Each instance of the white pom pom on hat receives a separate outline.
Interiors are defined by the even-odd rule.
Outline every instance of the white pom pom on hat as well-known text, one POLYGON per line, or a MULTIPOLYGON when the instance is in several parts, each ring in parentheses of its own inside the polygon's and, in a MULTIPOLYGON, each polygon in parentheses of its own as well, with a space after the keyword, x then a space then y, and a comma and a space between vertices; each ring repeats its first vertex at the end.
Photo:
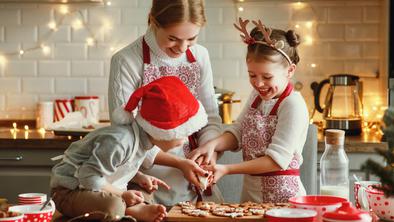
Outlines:
POLYGON ((136 90, 131 96, 125 107, 120 107, 113 112, 113 122, 117 124, 130 124, 133 120, 133 116, 132 112, 141 100, 140 109, 135 119, 140 126, 150 135, 156 139, 165 140, 180 139, 186 137, 199 130, 207 124, 208 118, 204 108, 200 102, 195 98, 183 82, 178 78, 174 76, 167 76, 156 80, 136 90))
POLYGON ((131 124, 134 119, 132 112, 129 112, 125 110, 125 106, 120 106, 113 111, 112 116, 112 120, 115 124, 120 125, 122 125, 131 124))

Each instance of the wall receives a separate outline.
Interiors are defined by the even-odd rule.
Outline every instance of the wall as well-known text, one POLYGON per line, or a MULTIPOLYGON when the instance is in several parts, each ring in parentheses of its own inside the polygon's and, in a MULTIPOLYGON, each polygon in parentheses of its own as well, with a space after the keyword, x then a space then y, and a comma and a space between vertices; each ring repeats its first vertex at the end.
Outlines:
MULTIPOLYGON (((60 13, 61 9, 58 5, 38 4, 0 4, 0 119, 15 118, 34 118, 36 102, 81 95, 99 95, 101 104, 101 117, 107 120, 107 93, 110 56, 113 52, 129 43, 145 32, 147 16, 151 0, 111 0, 111 6, 71 5, 69 10, 75 12, 65 16, 60 13), (49 21, 59 21, 64 16, 62 23, 53 34, 48 25, 49 21), (74 29, 76 19, 82 17, 88 28, 74 29), (42 43, 51 48, 44 54, 43 49, 27 50, 42 43), (95 37, 96 44, 90 46, 86 44, 86 40, 92 33, 95 37), (22 56, 16 53, 22 49, 26 51, 22 56), (5 55, 13 52, 17 55, 5 55)), ((351 73, 363 76, 365 101, 370 113, 386 103, 386 54, 385 1, 376 0, 364 1, 323 1, 317 0, 299 4, 291 1, 257 1, 238 3, 231 0, 206 0, 208 23, 199 38, 199 43, 207 47, 210 53, 216 86, 236 91, 236 96, 245 101, 250 91, 244 59, 246 46, 240 42, 239 34, 232 25, 238 15, 247 18, 262 18, 265 24, 285 29, 294 28, 304 37, 306 43, 300 46, 301 59, 295 79, 311 110, 313 107, 310 86, 311 81, 320 81, 333 73, 351 73), (243 7, 244 11, 240 12, 237 7, 243 7)), ((234 105, 234 117, 238 114, 242 105, 234 105)))

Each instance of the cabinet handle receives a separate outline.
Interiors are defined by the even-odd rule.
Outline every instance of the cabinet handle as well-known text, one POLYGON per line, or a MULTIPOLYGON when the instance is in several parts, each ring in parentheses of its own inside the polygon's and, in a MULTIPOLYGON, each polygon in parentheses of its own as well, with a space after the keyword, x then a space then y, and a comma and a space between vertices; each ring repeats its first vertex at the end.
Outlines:
POLYGON ((16 161, 20 161, 24 158, 21 156, 18 156, 14 157, 0 157, 0 161, 3 160, 16 161))

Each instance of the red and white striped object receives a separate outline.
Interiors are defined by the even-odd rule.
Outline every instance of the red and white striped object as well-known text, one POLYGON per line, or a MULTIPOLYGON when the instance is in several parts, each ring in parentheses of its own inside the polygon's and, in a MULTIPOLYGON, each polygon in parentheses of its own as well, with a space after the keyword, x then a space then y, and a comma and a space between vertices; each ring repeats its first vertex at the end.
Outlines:
POLYGON ((56 100, 55 101, 55 108, 54 112, 55 122, 59 121, 64 118, 67 113, 73 112, 73 105, 72 107, 73 100, 67 99, 58 99, 56 100))

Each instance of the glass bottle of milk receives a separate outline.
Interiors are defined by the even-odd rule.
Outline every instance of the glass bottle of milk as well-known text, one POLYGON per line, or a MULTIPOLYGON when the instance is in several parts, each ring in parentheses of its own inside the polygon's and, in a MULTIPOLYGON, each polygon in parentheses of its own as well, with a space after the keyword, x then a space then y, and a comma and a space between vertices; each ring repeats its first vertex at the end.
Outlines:
POLYGON ((342 130, 329 129, 325 131, 325 150, 321 158, 320 163, 320 195, 328 195, 337 196, 345 198, 349 200, 349 161, 345 152, 344 148, 345 132, 342 130))

